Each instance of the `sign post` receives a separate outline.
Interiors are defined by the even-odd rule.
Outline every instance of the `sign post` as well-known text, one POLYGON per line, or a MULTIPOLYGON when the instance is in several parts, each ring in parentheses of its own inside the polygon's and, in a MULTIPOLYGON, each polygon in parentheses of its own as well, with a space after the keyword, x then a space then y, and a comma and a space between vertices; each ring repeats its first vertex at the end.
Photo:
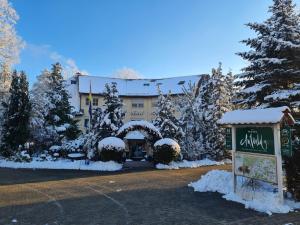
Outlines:
POLYGON ((237 176, 242 176, 253 179, 260 180, 278 185, 278 191, 279 201, 283 204, 283 185, 282 162, 282 155, 292 155, 291 134, 291 130, 289 126, 293 125, 295 121, 291 115, 288 107, 280 107, 278 108, 259 109, 247 110, 238 110, 225 113, 223 117, 219 122, 221 124, 226 125, 225 132, 225 148, 232 151, 232 171, 234 192, 236 193, 237 189, 237 176))

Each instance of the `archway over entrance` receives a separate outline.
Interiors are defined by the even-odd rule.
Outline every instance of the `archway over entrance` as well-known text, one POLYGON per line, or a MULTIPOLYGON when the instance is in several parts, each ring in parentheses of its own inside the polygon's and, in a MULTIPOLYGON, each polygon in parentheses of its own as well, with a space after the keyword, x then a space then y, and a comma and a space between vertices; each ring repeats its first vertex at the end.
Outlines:
POLYGON ((145 159, 143 158, 151 159, 153 155, 153 146, 156 141, 162 138, 162 136, 158 129, 151 123, 146 121, 130 121, 122 126, 117 133, 117 137, 122 138, 126 145, 126 156, 131 159, 138 160, 145 159))

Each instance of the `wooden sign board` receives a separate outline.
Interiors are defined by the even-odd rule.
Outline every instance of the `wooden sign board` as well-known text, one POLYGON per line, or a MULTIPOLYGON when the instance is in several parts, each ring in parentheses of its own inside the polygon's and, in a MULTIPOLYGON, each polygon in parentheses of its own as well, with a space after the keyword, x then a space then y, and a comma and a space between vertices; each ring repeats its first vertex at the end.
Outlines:
POLYGON ((282 155, 291 157, 293 155, 292 146, 291 132, 291 128, 286 126, 282 128, 280 133, 281 145, 281 151, 282 155))
POLYGON ((226 128, 225 129, 225 149, 228 150, 232 150, 232 129, 228 127, 226 128))
POLYGON ((274 155, 274 138, 273 131, 272 127, 242 127, 240 128, 236 128, 236 151, 240 151, 244 152, 253 153, 265 154, 274 155))
POLYGON ((264 181, 275 184, 278 182, 277 173, 276 157, 274 156, 262 154, 256 154, 248 153, 236 152, 235 157, 235 166, 234 170, 236 175, 264 181))

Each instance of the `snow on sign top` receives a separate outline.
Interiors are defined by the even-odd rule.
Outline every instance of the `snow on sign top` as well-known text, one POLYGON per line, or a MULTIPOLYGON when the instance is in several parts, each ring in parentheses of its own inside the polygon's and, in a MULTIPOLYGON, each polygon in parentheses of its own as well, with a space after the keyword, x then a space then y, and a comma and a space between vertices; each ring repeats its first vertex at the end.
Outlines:
POLYGON ((220 124, 226 125, 227 124, 233 124, 231 125, 238 124, 266 124, 270 123, 271 124, 280 123, 284 117, 286 111, 289 121, 292 123, 296 122, 295 121, 291 115, 290 112, 291 112, 289 108, 285 106, 283 107, 271 108, 261 109, 239 110, 232 111, 230 112, 226 112, 223 116, 218 122, 220 124))
POLYGON ((158 94, 157 86, 159 86, 163 94, 168 94, 170 90, 172 94, 183 94, 182 85, 186 85, 190 82, 193 84, 198 82, 202 75, 194 75, 192 76, 186 76, 176 77, 161 79, 124 79, 114 78, 95 76, 79 76, 79 93, 89 93, 90 89, 90 83, 91 85, 91 89, 93 94, 100 94, 104 92, 105 84, 115 82, 119 91, 119 95, 124 96, 157 96, 158 94))

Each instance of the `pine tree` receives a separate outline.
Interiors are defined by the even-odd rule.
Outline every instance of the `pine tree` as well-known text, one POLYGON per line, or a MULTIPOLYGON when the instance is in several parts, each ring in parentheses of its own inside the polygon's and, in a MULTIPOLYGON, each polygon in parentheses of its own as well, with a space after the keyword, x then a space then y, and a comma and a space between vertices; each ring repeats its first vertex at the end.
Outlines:
POLYGON ((233 80, 231 72, 226 76, 222 74, 221 62, 218 68, 212 70, 212 75, 208 82, 207 87, 207 92, 208 94, 204 100, 207 103, 205 107, 204 119, 205 141, 205 147, 212 158, 219 159, 225 157, 225 132, 224 128, 220 127, 217 122, 222 117, 224 113, 233 109, 232 101, 234 93, 233 92, 233 80))
POLYGON ((72 112, 72 108, 69 102, 69 96, 67 91, 65 87, 65 82, 62 75, 62 69, 61 64, 57 63, 52 66, 52 69, 49 77, 50 85, 50 89, 45 91, 49 100, 49 104, 51 105, 49 112, 45 117, 46 123, 54 128, 57 132, 59 134, 63 137, 65 137, 70 140, 75 139, 79 135, 80 131, 77 125, 77 121, 73 117, 72 112))
POLYGON ((158 91, 159 93, 157 109, 154 113, 155 117, 154 121, 153 119, 153 124, 159 129, 161 133, 164 138, 171 138, 176 140, 179 142, 181 138, 182 138, 184 134, 182 129, 180 125, 180 121, 177 119, 175 115, 176 111, 175 105, 171 98, 171 93, 170 93, 165 96, 163 95, 161 91, 158 86, 158 91))
POLYGON ((123 124, 123 122, 125 114, 123 110, 123 104, 119 96, 116 83, 113 82, 113 83, 105 85, 104 99, 103 114, 103 118, 100 117, 102 121, 97 122, 94 126, 96 126, 100 130, 99 137, 103 138, 116 135, 116 134, 118 130, 123 124))
POLYGON ((244 68, 244 73, 239 77, 241 78, 239 84, 244 87, 240 103, 246 107, 267 107, 287 105, 292 108, 300 108, 300 21, 300 17, 297 13, 292 0, 273 0, 273 5, 268 9, 272 16, 262 23, 249 23, 246 25, 256 32, 258 36, 241 41, 252 49, 250 51, 237 53, 244 59, 250 62, 248 67, 244 68))
POLYGON ((12 83, 9 92, 10 96, 8 102, 3 104, 5 108, 4 119, 4 124, 3 126, 4 130, 4 134, 2 139, 1 154, 6 157, 12 156, 18 152, 19 146, 23 146, 27 142, 29 138, 29 119, 31 107, 29 99, 28 84, 26 76, 24 72, 21 72, 19 75, 15 70, 12 76, 12 83))
POLYGON ((51 82, 50 78, 51 74, 48 70, 44 70, 37 78, 37 82, 34 84, 30 94, 31 100, 32 109, 30 119, 31 140, 34 142, 35 149, 40 151, 48 148, 54 143, 59 141, 59 136, 55 130, 50 126, 46 122, 45 118, 49 113, 50 109, 56 106, 52 104, 49 99, 49 93, 51 89, 51 82))
POLYGON ((184 158, 189 160, 193 160, 200 159, 203 153, 202 139, 203 141, 202 132, 203 131, 202 124, 202 119, 200 111, 201 107, 198 107, 198 100, 199 89, 201 89, 205 83, 203 78, 201 78, 198 83, 197 86, 190 83, 189 82, 188 87, 183 86, 184 95, 180 97, 179 106, 179 110, 181 114, 180 123, 184 133, 184 136, 179 144, 180 144, 182 153, 184 158))

